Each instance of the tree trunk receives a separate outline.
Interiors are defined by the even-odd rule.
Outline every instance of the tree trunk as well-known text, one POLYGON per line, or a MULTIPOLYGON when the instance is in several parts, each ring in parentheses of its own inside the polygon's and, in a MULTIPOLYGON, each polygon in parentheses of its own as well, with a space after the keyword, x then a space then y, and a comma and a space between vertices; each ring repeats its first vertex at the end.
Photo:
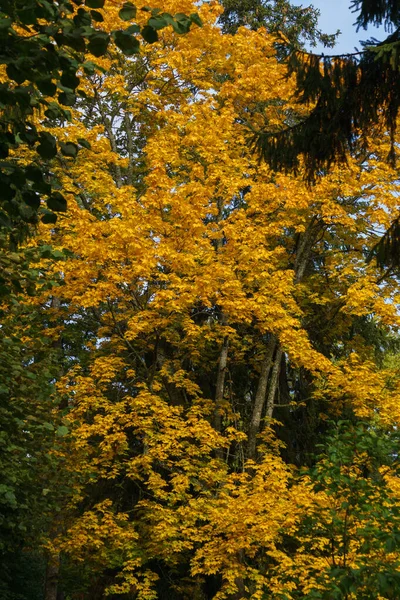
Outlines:
POLYGON ((57 600, 58 584, 60 565, 60 556, 58 552, 57 554, 53 554, 48 557, 47 562, 45 580, 45 591, 44 600, 57 600))
POLYGON ((255 459, 256 454, 257 436, 259 432, 263 409, 265 404, 268 382, 271 369, 273 356, 277 343, 275 338, 272 336, 267 345, 266 352, 261 367, 260 376, 257 389, 250 426, 249 426, 247 454, 248 458, 255 459))
POLYGON ((268 393, 266 415, 270 420, 273 415, 274 403, 278 384, 280 368, 282 356, 282 351, 279 347, 276 353, 271 376, 271 380, 268 393))
POLYGON ((214 423, 214 427, 217 431, 221 431, 222 419, 221 413, 224 394, 225 381, 229 344, 229 340, 228 336, 225 336, 219 359, 217 379, 216 387, 215 400, 214 423))

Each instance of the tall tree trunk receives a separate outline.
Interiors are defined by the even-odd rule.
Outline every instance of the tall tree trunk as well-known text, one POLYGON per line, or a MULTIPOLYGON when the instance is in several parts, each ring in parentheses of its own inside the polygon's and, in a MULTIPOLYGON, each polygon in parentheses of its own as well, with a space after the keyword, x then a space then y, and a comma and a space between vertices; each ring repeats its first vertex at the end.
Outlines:
POLYGON ((266 398, 267 387, 272 364, 273 357, 277 343, 275 337, 271 337, 267 345, 265 355, 261 367, 260 376, 256 393, 252 416, 249 428, 247 454, 248 458, 255 459, 256 454, 257 436, 260 430, 260 425, 264 406, 266 398))
POLYGON ((125 109, 124 116, 124 122, 126 130, 129 161, 128 170, 128 183, 132 186, 134 183, 134 175, 133 177, 134 169, 134 142, 131 129, 132 127, 128 112, 125 109))
MULTIPOLYGON (((242 600, 249 597, 246 592, 246 588, 244 580, 242 576, 238 575, 235 579, 235 583, 237 587, 237 592, 231 595, 230 596, 231 600, 242 600)), ((243 566, 245 562, 245 554, 243 550, 239 550, 236 555, 238 561, 241 566, 243 566)))
POLYGON ((59 579, 60 561, 60 557, 59 553, 48 555, 46 570, 45 581, 45 589, 44 600, 57 600, 58 584, 59 579))
POLYGON ((266 413, 266 415, 270 420, 273 416, 274 403, 278 386, 279 375, 281 363, 282 355, 282 350, 278 347, 275 357, 271 375, 271 379, 268 394, 266 413))
MULTIPOLYGON (((279 346, 279 342, 273 335, 267 347, 261 370, 251 421, 249 427, 247 454, 248 458, 255 459, 256 455, 257 441, 257 437, 261 428, 261 420, 265 404, 266 403, 265 417, 270 420, 273 416, 276 396, 279 385, 279 378, 283 354, 282 350, 279 346)), ((295 284, 300 283, 303 278, 311 253, 312 248, 319 234, 324 227, 323 222, 314 217, 308 225, 304 233, 299 236, 296 249, 296 254, 294 262, 294 280, 295 284)))
POLYGON ((222 419, 221 413, 224 394, 226 372, 228 355, 229 344, 229 340, 228 336, 225 336, 222 347, 219 360, 216 387, 215 399, 214 422, 214 427, 217 431, 221 431, 222 419))

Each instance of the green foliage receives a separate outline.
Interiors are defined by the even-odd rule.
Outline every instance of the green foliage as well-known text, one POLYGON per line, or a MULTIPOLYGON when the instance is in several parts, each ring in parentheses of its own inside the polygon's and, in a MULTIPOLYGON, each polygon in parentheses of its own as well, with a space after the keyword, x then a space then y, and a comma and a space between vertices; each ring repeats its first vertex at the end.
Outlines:
POLYGON ((17 550, 2 558, 1 563, 0 594, 1 600, 43 600, 45 573, 45 561, 42 555, 33 551, 23 550, 17 550))
POLYGON ((1 573, 0 594, 2 598, 13 600, 35 600, 40 598, 43 575, 43 561, 34 552, 40 545, 42 533, 49 525, 50 521, 60 510, 58 494, 66 491, 59 477, 59 462, 52 452, 58 435, 64 434, 64 430, 56 431, 63 414, 55 410, 57 406, 54 393, 54 382, 60 370, 59 349, 51 344, 41 333, 46 324, 39 315, 28 308, 24 310, 19 306, 18 299, 10 293, 6 317, 3 313, 0 341, 0 469, 1 473, 0 496, 0 553, 1 573), (21 339, 19 326, 23 327, 26 336, 21 339))
POLYGON ((265 26, 268 31, 274 33, 283 32, 293 45, 303 47, 307 42, 314 46, 319 42, 329 47, 333 46, 337 34, 329 35, 322 33, 318 28, 319 10, 312 7, 294 6, 287 0, 221 0, 224 11, 220 18, 220 22, 225 33, 235 33, 240 26, 246 26, 254 30, 265 26))
POLYGON ((315 571, 316 583, 304 596, 302 592, 292 597, 321 600, 349 598, 352 593, 358 599, 373 600, 379 596, 391 600, 400 596, 400 581, 398 553, 400 549, 400 508, 384 476, 399 477, 400 467, 398 453, 399 435, 397 431, 386 432, 376 427, 371 423, 340 421, 334 427, 323 446, 324 450, 314 468, 306 472, 314 492, 325 494, 327 502, 315 503, 301 523, 297 538, 301 540, 301 553, 324 559, 329 566, 321 576, 318 566, 315 571))
MULTIPOLYGON (((251 143, 254 149, 274 170, 297 173, 301 164, 305 170, 305 177, 312 185, 316 178, 326 173, 335 162, 346 163, 347 157, 357 149, 366 147, 368 136, 385 127, 390 137, 391 147, 388 157, 390 163, 395 164, 395 135, 400 104, 400 31, 399 27, 400 4, 396 0, 379 2, 368 0, 354 0, 352 4, 353 11, 360 11, 356 22, 359 27, 366 27, 370 22, 378 25, 384 22, 387 29, 396 29, 381 43, 372 42, 364 43, 364 51, 345 55, 327 56, 302 52, 291 39, 292 48, 288 58, 288 76, 295 74, 297 82, 297 100, 300 106, 313 106, 306 118, 299 118, 292 115, 288 116, 286 129, 266 129, 251 133, 251 143)), ((373 254, 381 267, 400 268, 399 239, 399 231, 395 221, 377 246, 373 254)))
POLYGON ((381 268, 387 268, 389 272, 400 268, 400 218, 397 218, 391 225, 373 249, 369 257, 371 260, 374 256, 381 268))
POLYGON ((397 27, 400 23, 400 2, 397 0, 379 0, 379 3, 375 0, 352 0, 350 7, 353 12, 360 11, 356 22, 358 26, 366 28, 370 22, 377 26, 384 23, 386 27, 390 27, 393 23, 397 27))
POLYGON ((393 139, 396 126, 396 118, 400 105, 400 79, 398 73, 380 59, 371 51, 340 57, 337 61, 328 56, 309 54, 294 49, 288 60, 289 75, 295 73, 297 81, 297 98, 300 105, 308 105, 313 104, 313 108, 306 119, 300 120, 283 130, 257 132, 253 138, 253 145, 263 159, 270 164, 273 169, 297 172, 300 165, 300 156, 302 156, 307 179, 312 183, 316 177, 328 171, 334 162, 346 162, 347 156, 371 134, 371 128, 378 125, 382 120, 382 107, 386 107, 384 113, 385 123, 393 139))

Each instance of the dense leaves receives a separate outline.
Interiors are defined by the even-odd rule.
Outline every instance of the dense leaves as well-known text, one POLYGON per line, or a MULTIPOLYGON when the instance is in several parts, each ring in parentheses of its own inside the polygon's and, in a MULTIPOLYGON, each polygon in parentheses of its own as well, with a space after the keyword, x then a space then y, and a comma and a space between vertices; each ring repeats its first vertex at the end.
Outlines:
POLYGON ((287 580, 296 586, 298 592, 293 594, 292 598, 325 599, 359 598, 371 600, 380 597, 391 599, 398 598, 400 591, 399 562, 400 536, 400 514, 396 484, 399 474, 397 431, 384 432, 371 423, 352 423, 339 421, 327 437, 323 452, 315 466, 304 477, 318 499, 316 503, 306 509, 292 542, 294 546, 299 545, 292 568, 286 572, 287 580), (299 575, 299 564, 310 561, 309 579, 302 581, 299 575))
MULTIPOLYGON (((329 170, 335 162, 346 162, 348 157, 361 144, 366 149, 368 136, 374 135, 384 127, 391 141, 387 159, 393 163, 395 159, 395 135, 400 104, 400 55, 399 4, 396 0, 377 2, 356 0, 352 4, 353 11, 359 11, 356 22, 359 27, 367 27, 368 23, 383 24, 392 33, 382 42, 371 41, 365 44, 363 51, 339 56, 326 56, 303 52, 293 45, 288 60, 288 75, 295 74, 297 83, 296 97, 299 104, 310 108, 306 115, 288 118, 280 127, 267 127, 253 131, 252 140, 253 148, 273 169, 296 173, 304 162, 306 180, 312 183, 320 176, 329 170)), ((399 240, 393 240, 397 229, 397 220, 376 248, 375 254, 381 267, 400 267, 400 255, 397 250, 399 240)))
MULTIPOLYGON (((38 556, 37 574, 47 600, 63 595, 70 600, 114 598, 176 600, 189 597, 198 600, 371 598, 391 600, 398 596, 399 527, 398 438, 400 403, 398 284, 395 273, 383 274, 371 258, 380 235, 398 216, 399 174, 386 160, 390 136, 368 137, 365 151, 356 143, 346 166, 338 163, 309 187, 301 164, 298 175, 273 171, 250 151, 247 141, 248 128, 279 127, 301 115, 275 36, 241 26, 231 35, 220 29, 221 5, 207 2, 197 7, 203 26, 179 35, 197 8, 188 0, 165 0, 138 11, 128 33, 137 34, 151 22, 159 40, 127 55, 113 42, 128 30, 114 28, 119 11, 132 8, 121 2, 104 10, 101 33, 110 37, 107 54, 93 59, 78 73, 80 97, 69 109, 71 120, 43 124, 39 113, 32 116, 39 133, 49 133, 56 141, 56 155, 43 159, 57 185, 46 192, 59 214, 55 225, 50 208, 32 238, 12 253, 4 247, 7 282, 14 288, 2 301, 4 325, 4 377, 10 390, 4 397, 7 481, 17 500, 15 509, 7 507, 10 523, 28 523, 20 542, 7 533, 8 545, 2 556, 10 582, 30 557, 38 556), (18 390, 33 373, 32 388, 18 390), (20 288, 14 286, 19 270, 25 277, 20 288), (176 26, 163 26, 174 13, 176 26), (11 438, 18 440, 15 463, 11 438), (33 478, 40 483, 28 498, 33 478)), ((47 182, 29 157, 29 178, 43 187, 47 182)), ((24 164, 27 148, 21 144, 12 154, 16 163, 24 164)), ((38 205, 35 189, 25 205, 38 205)), ((41 136, 50 155, 53 143, 41 136)))
MULTIPOLYGON (((64 210, 65 200, 55 203, 52 196, 46 200, 48 210, 41 208, 36 201, 27 202, 31 210, 26 209, 24 199, 34 193, 45 198, 57 184, 46 162, 55 157, 58 151, 67 156, 75 157, 79 148, 70 144, 57 145, 57 140, 50 130, 54 124, 68 123, 71 113, 65 108, 75 105, 79 86, 81 69, 85 67, 88 53, 98 58, 105 55, 109 46, 111 33, 118 48, 128 56, 140 51, 140 39, 138 33, 148 44, 157 41, 157 32, 151 23, 143 24, 134 31, 116 30, 112 32, 102 31, 100 24, 104 20, 103 15, 98 9, 104 9, 104 0, 86 0, 85 7, 78 3, 33 0, 11 2, 7 0, 1 4, 0 17, 0 64, 5 67, 0 84, 0 108, 1 112, 0 131, 1 185, 6 189, 0 206, 1 226, 9 231, 11 244, 15 245, 28 234, 30 224, 36 224, 41 214, 45 222, 55 222, 57 211, 64 210), (27 177, 26 166, 19 166, 14 158, 14 151, 21 146, 26 146, 31 169, 39 168, 45 179, 48 189, 27 177), (48 118, 47 122, 37 117, 44 114, 48 118)), ((201 25, 197 15, 177 15, 176 19, 166 12, 163 21, 157 25, 157 30, 171 24, 179 34, 187 33, 193 23, 201 25)), ((137 9, 131 2, 124 3, 118 14, 122 22, 136 19, 137 9)), ((153 14, 150 8, 150 18, 157 18, 158 10, 153 14)))

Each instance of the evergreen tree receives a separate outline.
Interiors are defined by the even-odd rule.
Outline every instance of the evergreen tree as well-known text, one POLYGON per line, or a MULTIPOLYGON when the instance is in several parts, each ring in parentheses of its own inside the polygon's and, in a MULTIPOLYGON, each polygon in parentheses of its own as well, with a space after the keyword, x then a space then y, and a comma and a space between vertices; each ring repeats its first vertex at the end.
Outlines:
MULTIPOLYGON (((255 148, 266 162, 276 170, 298 172, 301 156, 303 160, 307 179, 311 183, 328 171, 335 162, 346 162, 348 155, 357 150, 366 152, 368 145, 368 136, 383 128, 390 138, 390 151, 387 159, 393 164, 395 160, 395 139, 396 123, 400 105, 400 3, 396 0, 386 0, 379 2, 368 0, 353 0, 351 8, 359 12, 356 22, 358 28, 367 28, 368 24, 383 25, 390 34, 382 43, 373 40, 363 43, 363 50, 351 54, 328 56, 306 52, 293 45, 288 60, 288 75, 295 75, 297 82, 297 104, 312 108, 303 119, 291 114, 284 127, 268 128, 254 132, 252 141, 255 148)), ((391 271, 400 267, 399 238, 400 221, 397 217, 370 255, 376 256, 379 264, 391 271)))
POLYGON ((270 33, 283 32, 293 45, 302 46, 307 42, 314 46, 319 42, 329 47, 333 47, 336 34, 330 35, 322 33, 318 28, 319 10, 311 6, 305 8, 293 5, 287 0, 224 0, 220 3, 225 9, 219 20, 225 33, 235 33, 240 26, 245 26, 255 30, 264 26, 270 33))

